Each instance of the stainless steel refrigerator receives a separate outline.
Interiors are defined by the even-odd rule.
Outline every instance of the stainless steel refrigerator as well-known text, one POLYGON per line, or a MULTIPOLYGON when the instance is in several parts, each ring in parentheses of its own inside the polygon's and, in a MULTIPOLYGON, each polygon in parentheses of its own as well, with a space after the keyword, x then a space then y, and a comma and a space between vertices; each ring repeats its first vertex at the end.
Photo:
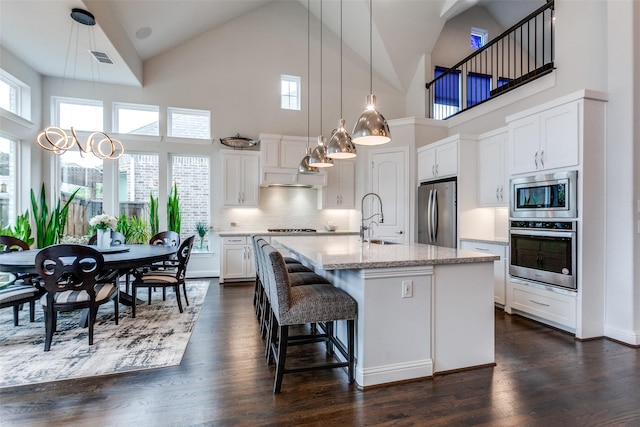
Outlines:
POLYGON ((444 181, 433 183, 422 183, 418 189, 418 242, 435 245, 455 248, 457 245, 457 220, 456 216, 457 208, 457 202, 456 179, 444 181))

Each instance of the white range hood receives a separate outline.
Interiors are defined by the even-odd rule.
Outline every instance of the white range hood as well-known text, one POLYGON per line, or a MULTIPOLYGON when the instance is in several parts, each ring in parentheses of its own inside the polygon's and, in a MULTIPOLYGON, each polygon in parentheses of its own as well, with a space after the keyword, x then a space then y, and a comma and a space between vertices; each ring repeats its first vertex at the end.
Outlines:
POLYGON ((270 134, 260 134, 260 165, 261 171, 260 186, 278 186, 318 188, 327 185, 327 175, 325 171, 321 171, 317 174, 302 174, 298 173, 298 166, 303 157, 306 155, 306 149, 310 142, 307 137, 293 136, 270 134))

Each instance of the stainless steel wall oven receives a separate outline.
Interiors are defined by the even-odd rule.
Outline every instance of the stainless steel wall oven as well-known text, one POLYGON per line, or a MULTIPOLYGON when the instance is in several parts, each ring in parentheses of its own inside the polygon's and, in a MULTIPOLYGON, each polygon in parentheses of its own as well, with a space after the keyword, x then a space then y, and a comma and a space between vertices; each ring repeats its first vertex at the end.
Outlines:
POLYGON ((510 220, 510 258, 509 275, 549 285, 572 290, 577 290, 577 278, 576 233, 577 225, 575 221, 510 220))

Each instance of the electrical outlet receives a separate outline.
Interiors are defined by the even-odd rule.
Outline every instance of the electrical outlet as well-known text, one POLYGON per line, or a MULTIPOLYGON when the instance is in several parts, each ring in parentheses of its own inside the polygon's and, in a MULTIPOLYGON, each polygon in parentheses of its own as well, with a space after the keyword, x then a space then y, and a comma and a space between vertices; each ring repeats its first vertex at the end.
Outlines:
POLYGON ((413 295, 413 281, 409 280, 405 281, 402 281, 402 297, 405 298, 411 298, 413 295))

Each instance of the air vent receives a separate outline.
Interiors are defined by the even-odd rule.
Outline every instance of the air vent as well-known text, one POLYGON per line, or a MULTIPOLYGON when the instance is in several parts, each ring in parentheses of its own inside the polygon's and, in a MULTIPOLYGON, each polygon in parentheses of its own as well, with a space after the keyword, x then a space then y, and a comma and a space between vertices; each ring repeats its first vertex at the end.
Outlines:
POLYGON ((113 64, 112 60, 107 53, 103 52, 95 51, 90 50, 90 52, 99 63, 109 64, 113 64))

